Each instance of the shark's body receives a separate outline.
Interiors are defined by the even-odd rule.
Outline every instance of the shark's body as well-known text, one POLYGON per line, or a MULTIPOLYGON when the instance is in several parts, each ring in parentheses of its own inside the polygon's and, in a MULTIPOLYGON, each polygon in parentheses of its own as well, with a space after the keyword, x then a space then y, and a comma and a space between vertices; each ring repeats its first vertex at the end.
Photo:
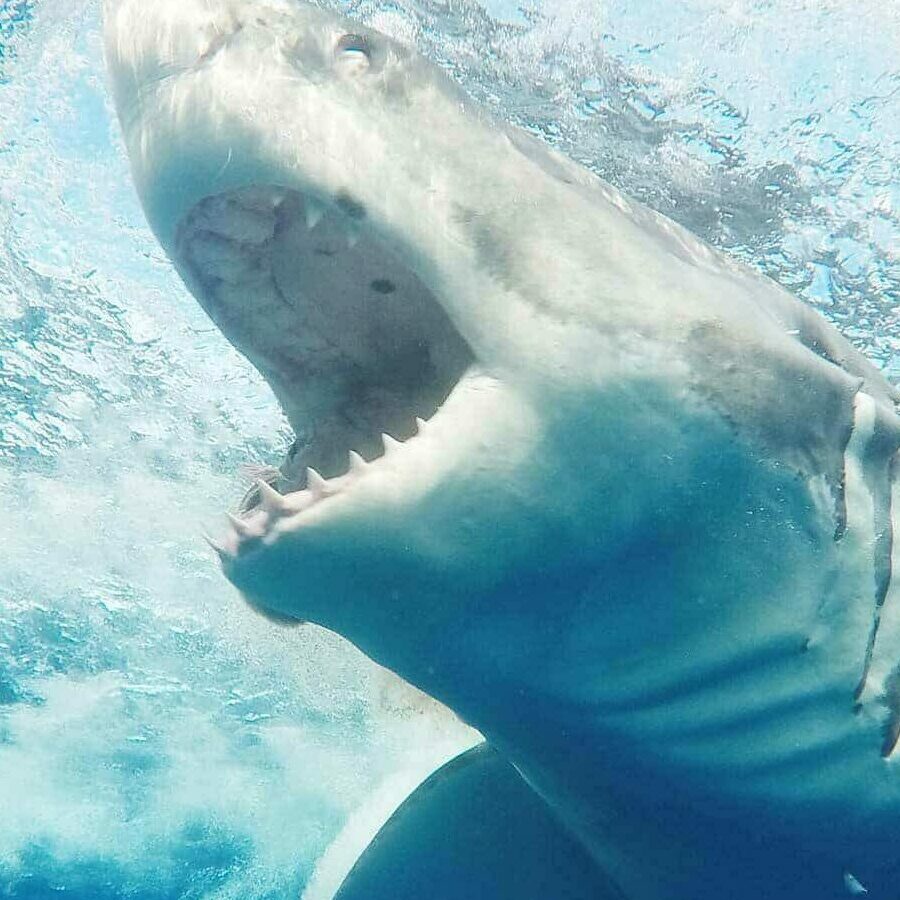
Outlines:
POLYGON ((269 380, 300 439, 272 489, 263 483, 221 546, 225 571, 253 604, 275 616, 315 621, 340 633, 474 724, 627 897, 637 900, 785 897, 827 899, 866 889, 872 898, 900 896, 900 774, 892 754, 900 726, 900 592, 891 577, 900 497, 894 475, 900 436, 894 389, 830 326, 771 282, 730 260, 570 162, 479 112, 433 67, 379 34, 299 3, 180 0, 106 0, 107 46, 117 104, 140 196, 159 240, 212 318, 269 380), (380 430, 408 440, 380 455, 380 430))

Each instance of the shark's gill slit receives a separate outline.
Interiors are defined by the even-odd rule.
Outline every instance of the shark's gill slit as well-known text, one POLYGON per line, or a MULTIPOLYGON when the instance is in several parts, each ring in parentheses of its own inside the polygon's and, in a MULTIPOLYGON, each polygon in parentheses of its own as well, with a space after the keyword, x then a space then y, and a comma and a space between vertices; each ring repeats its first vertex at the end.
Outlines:
POLYGON ((348 211, 346 198, 329 200, 282 187, 253 185, 202 199, 180 223, 177 240, 177 263, 186 281, 222 332, 268 380, 298 436, 296 448, 282 466, 281 490, 302 489, 310 466, 330 478, 346 472, 351 449, 369 461, 382 453, 382 432, 404 441, 417 433, 416 418, 430 419, 475 360, 440 303, 388 243, 380 238, 357 206, 348 211))

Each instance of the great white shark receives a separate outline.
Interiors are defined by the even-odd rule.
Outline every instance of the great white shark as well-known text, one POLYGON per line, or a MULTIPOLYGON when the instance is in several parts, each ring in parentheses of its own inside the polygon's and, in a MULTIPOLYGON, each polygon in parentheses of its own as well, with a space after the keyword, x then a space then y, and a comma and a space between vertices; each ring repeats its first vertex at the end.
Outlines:
POLYGON ((900 598, 896 581, 898 393, 832 326, 781 288, 474 104, 436 67, 402 44, 332 12, 290 0, 105 0, 105 40, 111 83, 135 182, 150 225, 186 284, 224 334, 268 380, 298 437, 286 460, 246 497, 219 546, 224 571, 252 605, 281 620, 315 622, 338 633, 476 726, 521 786, 609 880, 609 896, 643 899, 900 897, 900 598))

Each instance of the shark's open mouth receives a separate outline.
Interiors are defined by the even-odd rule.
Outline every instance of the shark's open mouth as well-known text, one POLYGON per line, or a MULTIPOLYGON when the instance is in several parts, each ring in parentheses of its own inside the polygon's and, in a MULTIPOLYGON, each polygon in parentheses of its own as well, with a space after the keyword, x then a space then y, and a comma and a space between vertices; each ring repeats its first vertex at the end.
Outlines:
POLYGON ((402 441, 418 433, 417 419, 429 420, 472 364, 474 355, 432 293, 366 221, 366 209, 346 195, 328 199, 286 188, 256 185, 205 198, 183 220, 176 239, 179 268, 201 303, 228 339, 250 359, 273 388, 298 436, 277 483, 282 492, 306 487, 308 466, 330 479, 348 471, 352 451, 369 461, 383 453, 383 433, 402 441))

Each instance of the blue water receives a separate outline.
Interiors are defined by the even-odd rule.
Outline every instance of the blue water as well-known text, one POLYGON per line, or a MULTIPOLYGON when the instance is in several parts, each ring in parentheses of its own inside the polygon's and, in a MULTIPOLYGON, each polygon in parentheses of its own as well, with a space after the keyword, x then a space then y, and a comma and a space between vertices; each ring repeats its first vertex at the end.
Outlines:
MULTIPOLYGON (((467 739, 461 728, 385 688, 384 679, 339 640, 312 630, 280 631, 247 611, 223 580, 199 537, 244 489, 241 465, 276 461, 291 440, 267 387, 223 340, 179 283, 142 222, 105 89, 95 0, 0 0, 0 568, 0 898, 297 898, 319 859, 384 780, 446 754, 467 739)), ((792 0, 548 0, 544 3, 362 1, 336 5, 416 44, 448 69, 480 100, 569 153, 629 192, 768 273, 823 311, 895 377, 900 374, 900 12, 873 0, 831 0, 814 5, 792 0)))

